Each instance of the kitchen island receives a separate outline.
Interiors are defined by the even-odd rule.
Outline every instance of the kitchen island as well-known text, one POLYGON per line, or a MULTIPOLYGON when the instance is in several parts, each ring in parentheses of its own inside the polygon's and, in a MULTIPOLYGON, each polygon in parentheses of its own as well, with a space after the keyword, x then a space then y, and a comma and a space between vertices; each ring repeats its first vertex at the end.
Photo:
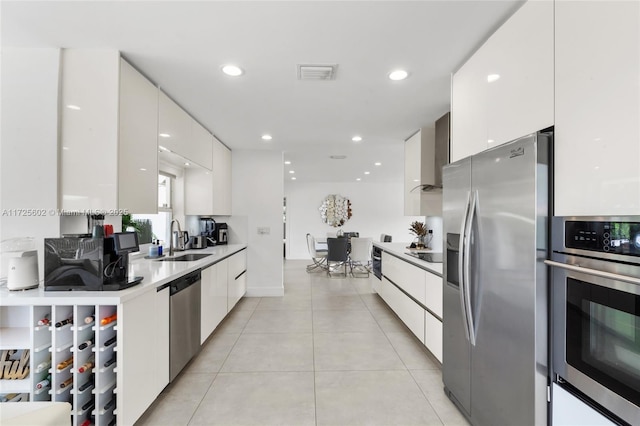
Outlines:
POLYGON ((443 264, 424 261, 409 254, 408 243, 390 243, 374 242, 374 246, 382 251, 382 279, 374 281, 374 289, 402 321, 438 361, 442 362, 442 352, 443 264))
POLYGON ((28 359, 28 375, 22 379, 0 379, 0 394, 18 394, 31 401, 67 401, 72 403, 73 425, 79 425, 93 416, 97 425, 129 425, 134 423, 151 404, 169 382, 169 282, 194 271, 202 269, 201 328, 207 332, 200 337, 203 342, 244 294, 246 287, 246 244, 232 244, 176 253, 174 258, 189 253, 211 254, 199 260, 187 262, 147 259, 143 255, 131 257, 128 275, 145 277, 139 285, 120 291, 67 291, 63 292, 45 291, 41 288, 11 293, 6 288, 0 289, 0 351, 13 351, 28 359))

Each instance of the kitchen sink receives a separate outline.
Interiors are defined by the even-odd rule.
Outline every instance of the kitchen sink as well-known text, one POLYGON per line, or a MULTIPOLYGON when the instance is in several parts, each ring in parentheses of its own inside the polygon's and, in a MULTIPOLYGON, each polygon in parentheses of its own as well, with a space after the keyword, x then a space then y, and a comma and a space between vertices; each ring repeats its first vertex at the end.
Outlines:
POLYGON ((162 261, 194 261, 202 259, 206 257, 211 256, 211 254, 191 253, 189 254, 185 254, 180 256, 164 258, 162 261))

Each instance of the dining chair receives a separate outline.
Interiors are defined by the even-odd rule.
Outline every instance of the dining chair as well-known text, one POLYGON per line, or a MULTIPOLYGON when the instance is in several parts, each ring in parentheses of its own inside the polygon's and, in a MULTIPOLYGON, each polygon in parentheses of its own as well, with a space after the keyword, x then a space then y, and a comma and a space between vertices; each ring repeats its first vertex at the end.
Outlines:
POLYGON ((353 277, 369 277, 370 271, 370 265, 372 253, 373 242, 372 238, 364 238, 352 237, 350 242, 351 246, 351 250, 349 254, 349 260, 350 272, 353 277))
POLYGON ((327 238, 327 242, 328 250, 326 260, 327 258, 327 276, 332 277, 332 273, 340 267, 344 267, 344 272, 336 275, 341 275, 345 277, 347 276, 348 253, 348 240, 345 238, 327 238))
POLYGON ((310 272, 318 270, 327 270, 327 265, 326 261, 327 259, 327 251, 323 250, 317 250, 316 245, 315 238, 311 234, 307 233, 306 235, 308 250, 311 257, 313 263, 307 266, 306 271, 310 272))

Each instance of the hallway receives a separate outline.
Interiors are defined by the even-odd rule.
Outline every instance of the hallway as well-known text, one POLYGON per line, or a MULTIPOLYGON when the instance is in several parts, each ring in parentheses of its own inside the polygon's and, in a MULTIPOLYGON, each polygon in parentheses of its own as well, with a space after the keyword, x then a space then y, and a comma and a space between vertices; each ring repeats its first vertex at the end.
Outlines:
POLYGON ((304 260, 285 260, 284 280, 285 296, 275 298, 243 298, 205 344, 200 353, 165 390, 139 421, 137 425, 359 425, 468 425, 466 421, 443 393, 440 366, 372 289, 373 275, 368 278, 327 278, 324 273, 306 273, 304 260))

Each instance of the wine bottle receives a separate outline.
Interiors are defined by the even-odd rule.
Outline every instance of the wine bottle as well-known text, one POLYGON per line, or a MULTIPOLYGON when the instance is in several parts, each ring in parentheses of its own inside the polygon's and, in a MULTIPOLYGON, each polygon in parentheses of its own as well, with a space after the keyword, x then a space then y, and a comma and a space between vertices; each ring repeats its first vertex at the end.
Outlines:
POLYGON ((114 336, 106 341, 104 345, 106 347, 110 346, 116 342, 116 336, 114 336))
POLYGON ((116 320, 117 318, 117 313, 112 314, 114 315, 108 316, 106 317, 101 320, 101 325, 106 325, 116 320))
POLYGON ((72 385, 73 381, 73 375, 66 380, 60 384, 60 388, 66 388, 68 386, 72 385))
POLYGON ((41 389, 46 387, 50 385, 51 376, 49 374, 47 377, 36 384, 36 389, 41 389))
POLYGON ((88 380, 79 387, 78 390, 80 392, 82 392, 89 388, 89 387, 93 385, 93 380, 91 379, 89 380, 88 380))
POLYGON ((104 406, 104 410, 106 411, 110 409, 115 406, 116 400, 115 396, 104 406))
POLYGON ((81 351, 94 344, 94 338, 89 339, 91 340, 87 340, 82 343, 78 346, 78 349, 81 350, 81 351))
POLYGON ((65 325, 74 323, 73 322, 73 318, 71 317, 64 320, 57 322, 55 325, 56 328, 59 328, 65 325))
POLYGON ((50 367, 51 363, 51 359, 47 360, 38 364, 35 370, 35 373, 39 373, 50 367))
POLYGON ((78 372, 81 373, 83 373, 88 370, 94 367, 95 363, 93 356, 91 359, 90 359, 84 364, 78 368, 78 372))
POLYGON ((84 319, 85 324, 91 324, 95 319, 95 315, 92 314, 88 316, 84 319))
POLYGON ((45 314, 44 317, 39 320, 37 324, 39 325, 37 326, 50 325, 49 314, 45 314))
POLYGON ((59 370, 63 370, 71 364, 73 363, 73 356, 68 359, 59 363, 57 366, 58 371, 59 370))
POLYGON ((91 425, 91 421, 89 419, 85 419, 80 425, 81 426, 89 426, 91 425))
POLYGON ((90 410, 94 408, 95 406, 93 399, 92 399, 81 407, 83 411, 90 410))
POLYGON ((111 359, 107 360, 103 365, 105 366, 103 367, 108 367, 114 363, 116 362, 116 355, 114 354, 111 359))

